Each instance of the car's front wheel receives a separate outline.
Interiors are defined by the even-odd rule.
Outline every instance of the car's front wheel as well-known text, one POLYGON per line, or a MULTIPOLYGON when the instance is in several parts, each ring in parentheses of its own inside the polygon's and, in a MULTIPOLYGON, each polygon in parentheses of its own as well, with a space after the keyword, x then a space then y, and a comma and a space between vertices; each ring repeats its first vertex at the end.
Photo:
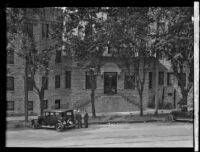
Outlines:
POLYGON ((169 115, 168 115, 167 119, 170 121, 175 121, 175 117, 171 114, 169 115))
POLYGON ((55 127, 58 132, 60 132, 64 130, 64 126, 60 123, 57 123, 55 127))

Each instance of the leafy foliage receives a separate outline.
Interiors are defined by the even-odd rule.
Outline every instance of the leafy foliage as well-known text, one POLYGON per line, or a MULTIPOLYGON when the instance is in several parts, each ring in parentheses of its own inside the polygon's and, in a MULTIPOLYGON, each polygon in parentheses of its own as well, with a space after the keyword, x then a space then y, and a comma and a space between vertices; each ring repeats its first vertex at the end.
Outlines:
MULTIPOLYGON (((35 89, 37 94, 38 94, 40 101, 41 115, 42 113, 42 103, 44 96, 44 84, 40 85, 37 85, 35 80, 35 76, 37 72, 42 76, 43 76, 47 77, 49 73, 49 63, 53 53, 53 49, 62 44, 57 43, 56 45, 56 40, 60 40, 57 34, 53 29, 53 31, 50 36, 50 39, 54 41, 54 43, 50 43, 49 47, 43 50, 44 49, 37 49, 37 46, 35 38, 33 29, 33 25, 38 22, 45 19, 44 12, 44 8, 8 8, 6 9, 7 17, 7 50, 14 49, 16 54, 24 60, 28 70, 27 72, 31 77, 33 84, 34 89, 35 89)), ((60 28, 57 26, 61 24, 57 24, 53 27, 55 28, 60 28)))

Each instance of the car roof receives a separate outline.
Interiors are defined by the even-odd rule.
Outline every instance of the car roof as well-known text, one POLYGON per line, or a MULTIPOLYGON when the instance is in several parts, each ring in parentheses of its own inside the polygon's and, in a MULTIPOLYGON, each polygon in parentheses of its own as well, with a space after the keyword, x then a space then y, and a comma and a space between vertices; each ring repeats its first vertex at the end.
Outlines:
POLYGON ((44 112, 62 112, 73 111, 73 109, 54 109, 50 110, 44 110, 44 112))

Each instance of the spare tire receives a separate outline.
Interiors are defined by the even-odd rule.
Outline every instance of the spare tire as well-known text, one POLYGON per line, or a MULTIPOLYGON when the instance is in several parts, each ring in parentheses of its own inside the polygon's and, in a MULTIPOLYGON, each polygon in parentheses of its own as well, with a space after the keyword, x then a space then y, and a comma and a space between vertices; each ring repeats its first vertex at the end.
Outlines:
POLYGON ((63 131, 64 127, 61 123, 57 123, 55 127, 58 132, 59 132, 63 131))

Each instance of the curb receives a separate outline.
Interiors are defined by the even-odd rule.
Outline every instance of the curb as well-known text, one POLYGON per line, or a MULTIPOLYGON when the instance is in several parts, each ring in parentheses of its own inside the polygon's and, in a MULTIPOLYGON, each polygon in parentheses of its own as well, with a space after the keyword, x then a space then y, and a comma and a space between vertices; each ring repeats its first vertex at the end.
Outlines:
POLYGON ((142 123, 155 122, 166 122, 163 120, 148 120, 144 121, 113 121, 99 122, 93 122, 87 123, 91 125, 98 124, 112 124, 121 123, 119 124, 124 123, 142 123))

